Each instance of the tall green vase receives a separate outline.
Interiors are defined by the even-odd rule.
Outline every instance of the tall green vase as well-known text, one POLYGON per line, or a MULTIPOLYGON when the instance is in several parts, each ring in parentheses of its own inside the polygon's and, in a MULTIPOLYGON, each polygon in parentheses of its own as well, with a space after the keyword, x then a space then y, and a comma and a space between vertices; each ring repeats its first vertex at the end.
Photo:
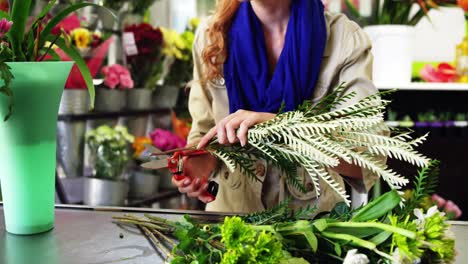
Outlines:
MULTIPOLYGON (((58 112, 60 101, 64 86, 73 64, 72 62, 17 62, 8 64, 12 69, 14 77, 11 87, 14 93, 14 111, 12 116, 7 122, 0 122, 0 181, 3 198, 6 229, 9 233, 25 235, 35 234, 47 231, 53 228, 54 220, 55 178, 56 156, 56 135, 58 112)), ((3 119, 7 112, 9 101, 5 96, 0 95, 0 115, 3 119)))

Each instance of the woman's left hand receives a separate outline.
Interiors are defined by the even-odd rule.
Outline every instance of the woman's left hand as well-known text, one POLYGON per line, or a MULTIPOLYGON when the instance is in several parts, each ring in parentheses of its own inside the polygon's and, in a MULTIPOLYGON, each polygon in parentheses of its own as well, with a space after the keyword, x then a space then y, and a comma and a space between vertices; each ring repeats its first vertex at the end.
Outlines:
POLYGON ((239 110, 234 113, 228 116, 222 120, 205 135, 198 144, 198 148, 204 148, 210 141, 213 137, 217 135, 218 142, 223 145, 228 144, 233 144, 239 141, 243 147, 247 144, 247 132, 249 128, 257 124, 265 122, 272 119, 276 117, 276 114, 261 112, 256 112, 244 110, 239 110))

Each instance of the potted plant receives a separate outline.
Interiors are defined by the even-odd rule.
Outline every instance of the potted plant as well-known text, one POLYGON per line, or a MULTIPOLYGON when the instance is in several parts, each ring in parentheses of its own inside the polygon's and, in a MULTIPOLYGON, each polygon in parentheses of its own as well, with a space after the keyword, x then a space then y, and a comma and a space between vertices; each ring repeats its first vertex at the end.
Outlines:
POLYGON ((399 114, 391 109, 388 109, 387 112, 387 120, 386 122, 387 126, 392 127, 397 127, 399 126, 399 122, 397 121, 398 115, 399 114))
POLYGON ((122 110, 125 108, 126 98, 126 90, 130 90, 134 88, 134 82, 130 74, 129 70, 125 67, 118 64, 103 67, 101 72, 104 78, 102 84, 98 86, 96 96, 96 110, 104 112, 117 112, 122 110))
POLYGON ((124 30, 123 41, 124 50, 126 55, 126 62, 128 67, 135 82, 135 88, 128 96, 127 106, 131 109, 137 106, 148 108, 151 106, 151 101, 148 101, 155 87, 158 80, 160 80, 163 70, 163 57, 162 50, 164 45, 163 34, 159 28, 155 28, 149 24, 144 23, 127 26, 124 30), (140 103, 144 101, 146 105, 140 103))
POLYGON ((51 60, 59 60, 52 49, 54 45, 58 46, 73 59, 83 75, 87 87, 90 93, 91 107, 94 101, 94 88, 89 70, 77 50, 60 37, 60 31, 56 36, 52 33, 59 23, 70 14, 81 8, 95 5, 91 3, 81 3, 70 5, 52 17, 46 16, 57 1, 49 1, 36 18, 29 18, 32 6, 32 0, 13 1, 9 13, 0 12, 0 39, 0 75, 2 82, 0 89, 0 115, 8 121, 0 124, 0 174, 4 205, 6 228, 8 232, 16 234, 33 234, 50 230, 54 223, 54 190, 56 161, 56 133, 59 104, 65 82, 74 62, 59 62, 51 60), (45 62, 47 55, 53 56, 50 60, 45 62))
POLYGON ((163 78, 164 80, 164 87, 158 87, 155 93, 156 98, 165 103, 164 108, 173 108, 177 102, 177 96, 180 94, 181 101, 179 106, 188 110, 188 100, 187 93, 180 93, 181 89, 187 88, 186 91, 189 91, 189 84, 193 77, 193 64, 192 50, 196 28, 198 27, 199 19, 195 18, 189 21, 189 23, 185 31, 180 34, 174 30, 162 28, 164 38, 165 46, 163 50, 165 57, 167 69, 163 78))
POLYGON ((355 6, 350 0, 346 0, 346 4, 351 15, 355 17, 365 26, 365 30, 371 38, 373 46, 372 52, 374 56, 373 79, 376 84, 392 84, 397 85, 411 83, 413 55, 413 49, 414 27, 419 21, 427 15, 428 11, 441 5, 451 4, 456 2, 449 0, 417 0, 404 1, 382 0, 377 0, 372 7, 371 15, 367 17, 363 17, 355 6), (416 4, 419 8, 417 10, 413 9, 416 4))
POLYGON ((130 157, 128 151, 128 147, 134 140, 133 136, 129 134, 126 128, 118 125, 114 128, 104 125, 99 127, 95 130, 91 130, 86 133, 86 143, 90 150, 93 166, 93 175, 85 179, 84 184, 84 203, 88 205, 97 206, 119 206, 123 205, 128 193, 128 185, 125 179, 125 173, 130 157))
POLYGON ((466 129, 468 126, 468 122, 466 117, 468 116, 467 114, 462 113, 458 113, 457 115, 456 113, 454 125, 457 131, 457 135, 460 137, 462 137, 466 135, 466 129))
POLYGON ((153 171, 145 169, 140 166, 141 164, 150 160, 151 153, 147 152, 145 145, 153 145, 152 139, 146 136, 136 137, 134 143, 132 144, 133 152, 134 150, 133 159, 135 164, 134 168, 131 172, 129 178, 129 197, 134 198, 143 198, 148 197, 154 194, 158 190, 159 186, 160 178, 155 175, 153 171))
MULTIPOLYGON (((157 128, 152 132, 150 134, 151 141, 153 146, 162 151, 167 151, 180 148, 185 147, 187 142, 182 138, 178 136, 170 131, 162 129, 157 128)), ((157 173, 161 176, 160 183, 160 188, 165 189, 173 189, 174 187, 171 182, 172 178, 172 175, 169 170, 158 170, 157 173)))

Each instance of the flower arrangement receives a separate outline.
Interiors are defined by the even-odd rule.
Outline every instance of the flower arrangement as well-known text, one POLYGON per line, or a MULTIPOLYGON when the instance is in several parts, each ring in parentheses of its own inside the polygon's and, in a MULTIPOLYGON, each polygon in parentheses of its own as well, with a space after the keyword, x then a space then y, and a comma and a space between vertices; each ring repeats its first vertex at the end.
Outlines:
POLYGON ((192 49, 194 40, 194 35, 199 23, 199 18, 195 18, 191 19, 185 31, 181 34, 174 30, 162 28, 165 44, 163 51, 164 54, 169 61, 169 69, 167 74, 164 79, 165 84, 183 87, 192 79, 193 69, 192 49))
MULTIPOLYGON (((76 48, 80 55, 84 60, 93 78, 96 77, 107 55, 108 50, 112 42, 112 38, 103 35, 98 31, 91 31, 82 26, 82 22, 76 14, 71 14, 55 27, 52 33, 56 35, 62 34, 63 38, 65 42, 76 48)), ((81 89, 87 86, 77 66, 74 66, 66 83, 65 88, 68 89, 81 89)), ((63 50, 56 46, 52 46, 53 55, 65 61, 72 60, 63 50)), ((47 58, 51 58, 54 56, 50 56, 47 58)))
POLYGON ((127 150, 128 144, 134 143, 134 137, 130 135, 125 127, 117 126, 114 128, 105 125, 97 128, 97 129, 88 131, 85 136, 86 143, 89 147, 93 157, 94 165, 94 169, 93 176, 97 178, 116 180, 123 176, 123 173, 129 159, 129 154, 127 150))
POLYGON ((413 207, 432 192, 430 178, 437 163, 432 163, 417 175, 415 185, 419 195, 405 204, 397 192, 393 190, 377 198, 366 205, 353 210, 344 203, 338 203, 333 210, 316 215, 316 208, 305 208, 295 211, 289 209, 287 201, 267 211, 250 215, 226 217, 219 223, 210 223, 187 216, 181 221, 176 222, 148 215, 142 217, 127 215, 113 217, 119 224, 132 225, 139 227, 152 244, 173 264, 186 263, 248 263, 271 264, 342 263, 346 264, 389 263, 450 263, 454 261, 455 251, 455 241, 449 230, 450 226, 445 215, 434 206, 427 210, 413 207))
POLYGON ((123 66, 118 64, 113 64, 115 65, 107 66, 103 67, 102 72, 102 73, 104 77, 104 84, 107 88, 112 89, 117 89, 115 88, 124 89, 131 89, 134 87, 134 83, 132 79, 131 75, 128 69, 123 66))
MULTIPOLYGON (((67 45, 66 41, 58 35, 53 35, 52 32, 60 22, 70 14, 81 8, 88 6, 100 6, 92 3, 78 3, 69 6, 51 18, 47 16, 50 10, 57 0, 51 0, 39 14, 36 18, 33 18, 32 23, 28 25, 28 19, 31 12, 32 4, 32 0, 26 0, 22 1, 14 1, 11 6, 10 13, 1 12, 1 17, 5 20, 1 38, 0 51, 0 76, 4 84, 0 88, 0 94, 10 97, 10 101, 9 112, 5 119, 12 115, 13 107, 13 101, 14 91, 10 90, 11 81, 14 77, 7 62, 43 61, 48 55, 53 54, 52 47, 55 45, 62 49, 76 64, 83 76, 86 86, 90 92, 91 106, 94 104, 94 88, 90 72, 86 64, 74 47, 67 45), (46 45, 47 41, 52 44, 46 45)), ((50 59, 59 59, 57 55, 50 59)))
POLYGON ((141 88, 153 89, 160 78, 163 70, 163 56, 162 52, 164 44, 163 34, 159 28, 155 28, 149 24, 145 23, 127 26, 124 30, 125 34, 132 37, 137 47, 130 52, 126 49, 126 55, 127 64, 134 80, 136 87, 141 88))
POLYGON ((455 67, 447 63, 440 63, 436 68, 433 66, 429 64, 424 67, 420 72, 421 79, 422 79, 427 82, 456 82, 459 77, 457 71, 455 67))
POLYGON ((161 129, 155 129, 154 131, 150 133, 150 137, 152 141, 153 146, 157 148, 162 151, 166 151, 175 149, 185 147, 187 142, 182 138, 175 134, 170 131, 161 129))
POLYGON ((350 0, 345 0, 346 6, 351 16, 355 18, 365 25, 382 25, 386 24, 409 25, 415 25, 423 18, 424 18, 431 9, 436 9, 440 6, 457 4, 455 0, 413 0, 407 1, 379 0, 373 1, 372 13, 370 17, 363 17, 358 10, 357 5, 350 0), (414 12, 413 6, 418 4, 419 9, 414 12))

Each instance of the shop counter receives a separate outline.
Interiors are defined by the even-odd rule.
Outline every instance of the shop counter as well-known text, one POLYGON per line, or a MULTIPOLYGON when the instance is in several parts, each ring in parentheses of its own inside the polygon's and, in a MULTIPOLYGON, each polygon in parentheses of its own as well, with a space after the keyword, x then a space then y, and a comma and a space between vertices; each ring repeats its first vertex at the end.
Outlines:
MULTIPOLYGON (((25 236, 11 235, 5 231, 3 214, 3 210, 0 206, 0 263, 5 264, 102 264, 146 264, 165 263, 145 237, 141 235, 138 229, 128 227, 122 228, 112 222, 112 217, 128 213, 139 215, 147 213, 173 220, 177 220, 185 214, 189 214, 195 217, 199 217, 209 220, 220 219, 219 215, 196 211, 157 210, 133 208, 100 208, 76 206, 57 206, 56 211, 55 228, 49 232, 32 236, 25 236)), ((453 222, 453 231, 457 237, 456 245, 458 253, 456 264, 468 263, 468 222, 453 222)))

